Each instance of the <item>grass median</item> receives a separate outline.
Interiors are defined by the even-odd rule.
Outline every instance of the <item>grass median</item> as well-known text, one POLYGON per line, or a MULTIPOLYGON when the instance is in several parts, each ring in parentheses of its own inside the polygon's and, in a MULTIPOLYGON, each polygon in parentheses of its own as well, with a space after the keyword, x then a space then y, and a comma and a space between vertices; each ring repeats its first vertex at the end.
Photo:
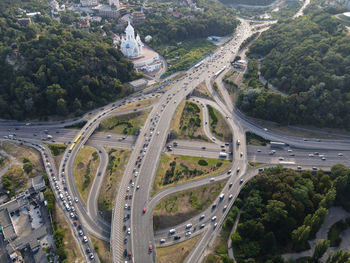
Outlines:
POLYGON ((205 134, 203 129, 202 110, 199 104, 191 101, 185 100, 180 103, 175 112, 173 116, 174 116, 171 122, 171 126, 172 134, 175 138, 180 139, 191 139, 209 141, 205 134))
POLYGON ((181 192, 173 194, 161 200, 156 207, 153 212, 153 225, 155 231, 173 226, 181 223, 199 214, 206 209, 207 209, 220 193, 227 181, 226 179, 221 181, 217 182, 206 185, 181 192))
POLYGON ((225 119, 218 110, 209 105, 207 105, 208 112, 209 118, 210 129, 213 135, 217 138, 222 141, 230 142, 232 139, 232 132, 230 127, 225 119))
POLYGON ((97 152, 94 148, 87 146, 83 146, 85 147, 81 148, 76 157, 74 164, 74 171, 73 171, 75 183, 78 191, 80 195, 85 205, 86 204, 89 192, 96 173, 98 168, 100 159, 97 152))
POLYGON ((109 132, 117 134, 133 135, 137 135, 137 133, 139 130, 144 124, 151 110, 151 109, 141 111, 132 113, 119 116, 114 116, 107 119, 104 119, 100 124, 98 131, 103 132, 109 132))
POLYGON ((93 245, 94 249, 97 253, 100 261, 102 263, 111 263, 113 262, 112 257, 112 255, 110 251, 110 243, 102 240, 96 237, 91 234, 89 234, 89 236, 93 245))
POLYGON ((108 155, 109 157, 109 161, 106 172, 103 179, 100 190, 98 198, 98 209, 101 215, 107 222, 111 222, 113 203, 115 199, 123 174, 131 153, 130 151, 125 149, 121 149, 107 148, 108 155))
POLYGON ((168 187, 205 177, 213 176, 213 175, 222 173, 230 168, 232 163, 228 160, 224 160, 213 158, 207 158, 190 156, 180 155, 172 155, 164 153, 161 157, 157 171, 153 188, 152 195, 161 190, 168 187))

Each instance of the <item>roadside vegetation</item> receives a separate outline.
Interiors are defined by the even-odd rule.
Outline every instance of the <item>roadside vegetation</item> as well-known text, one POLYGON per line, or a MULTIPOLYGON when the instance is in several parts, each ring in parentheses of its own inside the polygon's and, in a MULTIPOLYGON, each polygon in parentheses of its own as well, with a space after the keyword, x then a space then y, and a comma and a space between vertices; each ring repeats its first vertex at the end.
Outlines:
POLYGON ((112 112, 118 112, 126 110, 134 109, 149 106, 151 105, 158 100, 160 99, 156 97, 152 97, 154 98, 151 98, 134 102, 123 106, 119 107, 115 110, 112 112))
POLYGON ((210 53, 216 46, 209 41, 205 39, 195 39, 191 40, 184 40, 173 45, 169 45, 159 46, 155 49, 166 59, 168 68, 164 75, 173 73, 179 71, 185 70, 198 61, 204 56, 210 53))
POLYGON ((238 88, 238 83, 239 85, 242 81, 243 79, 243 73, 238 71, 233 71, 235 70, 230 69, 224 76, 222 80, 224 86, 228 92, 232 102, 235 103, 237 98, 238 88))
POLYGON ((207 105, 207 106, 209 117, 210 130, 215 137, 222 141, 229 142, 232 140, 232 134, 231 129, 227 123, 227 122, 220 112, 214 108, 210 105, 207 105))
POLYGON ((15 166, 10 167, 7 171, 2 177, 2 185, 5 191, 9 196, 10 197, 12 197, 19 193, 24 191, 27 189, 28 175, 24 173, 24 171, 22 167, 17 165, 13 165, 15 166))
MULTIPOLYGON (((240 219, 236 231, 230 238, 232 239, 235 258, 239 263, 249 259, 255 262, 265 262, 271 260, 275 262, 280 262, 282 254, 310 249, 307 241, 313 239, 324 221, 330 207, 335 206, 341 206, 350 211, 350 194, 350 169, 340 164, 332 167, 330 176, 319 170, 314 176, 311 171, 298 172, 278 166, 266 169, 246 184, 235 201, 235 205, 230 212, 232 216, 225 221, 223 228, 231 230, 237 214, 241 209, 240 219)), ((314 255, 306 260, 316 262, 323 254, 329 246, 329 242, 325 240, 318 240, 314 255)), ((215 260, 219 258, 225 262, 227 255, 227 245, 221 241, 222 248, 215 251, 206 262, 220 262, 215 260)), ((345 228, 337 225, 328 236, 334 241, 338 239, 340 230, 345 228)), ((350 253, 339 251, 345 259, 349 259, 350 253)), ((336 253, 328 257, 335 257, 336 253)))
POLYGON ((145 121, 151 110, 152 109, 146 109, 148 110, 140 111, 136 112, 119 116, 115 116, 102 120, 99 126, 98 131, 104 132, 108 132, 112 133, 130 135, 137 135, 141 127, 144 125, 145 121))
POLYGON ((82 129, 87 122, 88 121, 81 121, 79 122, 71 125, 65 126, 64 127, 64 128, 71 129, 80 129, 78 130, 82 129))
POLYGON ((181 223, 199 214, 210 206, 211 204, 220 193, 227 181, 227 180, 217 182, 213 183, 207 185, 177 193, 171 195, 161 200, 157 205, 153 212, 153 225, 155 231, 173 226, 181 223))
POLYGON ((246 141, 247 145, 263 146, 267 146, 266 145, 271 142, 270 141, 265 139, 262 137, 254 133, 250 132, 246 132, 246 141))
POLYGON ((201 107, 197 103, 190 101, 185 100, 180 103, 176 110, 171 123, 172 135, 173 136, 178 139, 192 139, 203 140, 208 141, 208 139, 205 135, 202 126, 203 128, 202 112, 201 107))
POLYGON ((183 242, 181 242, 177 244, 165 247, 158 247, 157 250, 157 260, 155 260, 159 263, 180 263, 184 262, 186 258, 190 253, 195 246, 199 239, 200 239, 201 235, 197 235, 194 237, 190 238, 183 242))
POLYGON ((113 203, 115 198, 117 194, 117 189, 119 189, 119 186, 131 153, 129 150, 124 149, 120 149, 108 148, 108 157, 109 159, 107 168, 99 191, 98 200, 98 210, 101 214, 101 215, 107 222, 111 222, 112 214, 113 203))
POLYGON ((228 160, 223 160, 212 158, 206 158, 189 156, 179 155, 172 155, 165 153, 161 156, 154 183, 152 194, 154 194, 158 191, 164 188, 183 183, 187 182, 191 180, 198 179, 202 177, 207 177, 219 174, 229 169, 232 163, 228 160))
POLYGON ((75 183, 80 196, 85 204, 87 200, 90 188, 91 188, 93 180, 96 174, 99 164, 99 156, 94 148, 88 146, 84 146, 78 153, 74 162, 74 167, 73 171, 75 183))
POLYGON ((45 143, 48 147, 50 151, 53 156, 53 157, 55 164, 55 165, 58 170, 61 161, 63 157, 63 154, 65 150, 67 147, 67 145, 61 144, 45 143))
POLYGON ((95 251, 96 251, 98 256, 101 263, 113 263, 112 256, 110 249, 110 243, 97 238, 91 234, 89 234, 89 238, 90 238, 95 251))

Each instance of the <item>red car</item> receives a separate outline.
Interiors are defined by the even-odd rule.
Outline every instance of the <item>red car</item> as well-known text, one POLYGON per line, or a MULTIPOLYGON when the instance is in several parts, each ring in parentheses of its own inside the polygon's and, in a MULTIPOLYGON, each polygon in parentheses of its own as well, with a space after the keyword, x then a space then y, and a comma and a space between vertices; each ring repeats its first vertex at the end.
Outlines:
POLYGON ((131 259, 132 257, 132 253, 130 252, 128 252, 128 258, 131 259))
POLYGON ((144 208, 143 211, 143 213, 146 213, 146 208, 144 208))
POLYGON ((152 245, 149 245, 149 252, 152 252, 153 250, 153 249, 152 245))
POLYGON ((74 226, 77 226, 77 221, 75 219, 73 222, 74 226))
POLYGON ((127 201, 128 197, 128 194, 126 194, 125 198, 127 201))

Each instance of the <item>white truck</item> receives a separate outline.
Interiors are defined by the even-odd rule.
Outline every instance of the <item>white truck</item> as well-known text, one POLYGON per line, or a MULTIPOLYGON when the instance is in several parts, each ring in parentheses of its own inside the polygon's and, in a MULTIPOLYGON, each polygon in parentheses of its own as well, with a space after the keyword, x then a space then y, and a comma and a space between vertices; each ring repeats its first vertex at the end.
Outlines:
POLYGON ((225 152, 220 152, 219 154, 219 158, 226 158, 227 157, 227 153, 225 152))

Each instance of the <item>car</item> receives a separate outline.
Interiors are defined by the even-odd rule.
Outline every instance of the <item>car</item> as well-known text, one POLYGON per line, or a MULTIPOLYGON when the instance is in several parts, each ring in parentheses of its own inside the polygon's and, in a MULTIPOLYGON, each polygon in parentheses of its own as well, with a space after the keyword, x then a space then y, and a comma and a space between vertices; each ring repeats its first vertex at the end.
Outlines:
POLYGON ((316 171, 317 169, 317 167, 312 167, 312 170, 316 171))
POLYGON ((313 157, 315 155, 313 154, 308 154, 309 157, 313 157))
POLYGON ((123 244, 127 244, 128 240, 126 237, 123 242, 125 243, 123 244))
POLYGON ((125 199, 126 200, 128 200, 129 196, 130 195, 126 194, 125 199))
POLYGON ((189 231, 185 233, 186 238, 187 237, 191 236, 192 233, 189 231))
POLYGON ((240 152, 240 157, 243 157, 243 152, 240 152))
POLYGON ((137 185, 136 189, 137 191, 140 187, 141 186, 137 185))
POLYGON ((229 188, 231 188, 233 184, 234 183, 230 183, 229 186, 229 188))
POLYGON ((217 227, 217 223, 214 223, 213 228, 215 229, 217 227))
POLYGON ((190 229, 192 226, 192 224, 190 223, 186 225, 185 229, 190 229))
POLYGON ((126 257, 127 257, 127 253, 128 255, 127 250, 128 249, 124 249, 123 256, 126 257))
POLYGON ((261 149, 257 149, 257 152, 261 152, 261 149))
POLYGON ((338 153, 339 158, 340 157, 343 156, 343 153, 338 153))
POLYGON ((77 221, 75 219, 73 222, 74 227, 75 226, 77 226, 77 221))
POLYGON ((324 161, 327 159, 324 157, 322 157, 321 160, 324 161))
POLYGON ((127 205, 129 204, 125 204, 124 207, 124 209, 128 209, 129 206, 127 205))
POLYGON ((241 185, 243 183, 243 179, 241 179, 240 182, 241 185))
POLYGON ((215 221, 217 218, 218 217, 214 216, 211 218, 211 221, 215 221))
POLYGON ((90 259, 94 259, 94 257, 93 253, 90 253, 89 257, 90 259))
POLYGON ((292 150, 290 149, 286 150, 289 152, 292 152, 292 150))
POLYGON ((166 240, 164 239, 160 239, 160 244, 162 244, 166 242, 166 240))
POLYGON ((153 249, 152 245, 149 245, 149 252, 152 252, 153 250, 153 249))
POLYGON ((211 179, 208 181, 213 182, 215 181, 215 178, 209 178, 211 179))
POLYGON ((78 202, 78 198, 76 196, 74 199, 77 204, 78 202))
POLYGON ((127 228, 126 225, 123 225, 123 231, 125 232, 127 228))
POLYGON ((200 148, 203 150, 205 150, 207 148, 204 146, 200 148))
POLYGON ((131 259, 132 257, 132 253, 130 252, 128 252, 128 258, 131 259))
POLYGON ((74 218, 74 213, 70 213, 70 217, 73 218, 74 218))
POLYGON ((303 168, 301 166, 297 166, 297 169, 300 170, 303 168))
POLYGON ((227 171, 227 174, 231 174, 232 170, 231 172, 231 169, 227 171))
POLYGON ((204 214, 200 216, 199 220, 200 220, 204 219, 205 215, 204 214))
POLYGON ((79 236, 83 236, 83 231, 81 230, 78 231, 79 236))
POLYGON ((130 187, 128 186, 126 191, 129 192, 130 191, 130 187))
POLYGON ((279 157, 279 160, 282 161, 284 160, 284 157, 279 157))
POLYGON ((204 228, 205 226, 204 222, 203 224, 200 225, 200 229, 204 228))
POLYGON ((87 254, 91 253, 91 251, 90 247, 88 247, 87 246, 86 251, 87 254))
POLYGON ((146 208, 143 208, 143 213, 146 213, 146 208))
POLYGON ((223 211, 226 211, 227 207, 227 206, 226 204, 223 208, 223 211))
POLYGON ((231 193, 228 198, 230 199, 228 200, 231 200, 233 196, 231 193))
POLYGON ((127 230, 127 234, 130 235, 131 233, 131 229, 129 227, 127 230))
POLYGON ((88 240, 86 236, 83 236, 83 242, 86 243, 88 242, 88 240))
POLYGON ((217 205, 215 204, 213 204, 212 207, 212 209, 215 209, 217 205))

